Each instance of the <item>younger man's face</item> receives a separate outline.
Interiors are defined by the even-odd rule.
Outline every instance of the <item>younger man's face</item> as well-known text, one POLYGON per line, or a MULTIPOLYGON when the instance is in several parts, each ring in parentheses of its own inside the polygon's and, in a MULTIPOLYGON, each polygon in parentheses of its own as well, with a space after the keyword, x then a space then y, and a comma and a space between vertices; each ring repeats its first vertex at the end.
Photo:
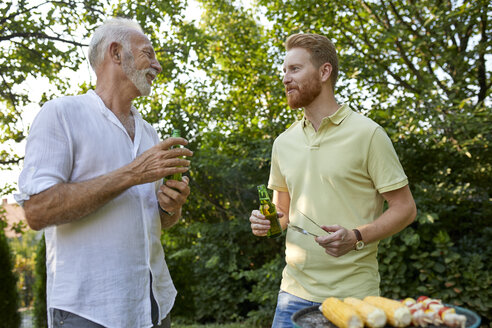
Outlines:
POLYGON ((285 74, 283 80, 288 103, 290 108, 294 109, 306 107, 316 99, 321 92, 321 78, 318 69, 312 64, 310 52, 303 48, 292 48, 287 53, 284 60, 283 70, 285 74))

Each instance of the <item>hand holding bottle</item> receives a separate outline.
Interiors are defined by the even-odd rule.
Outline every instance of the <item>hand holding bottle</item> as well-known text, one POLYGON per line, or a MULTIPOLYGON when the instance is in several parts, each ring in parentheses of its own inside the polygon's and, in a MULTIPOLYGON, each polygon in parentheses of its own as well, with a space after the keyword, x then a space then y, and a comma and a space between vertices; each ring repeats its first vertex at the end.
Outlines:
POLYGON ((279 221, 279 216, 277 212, 276 207, 271 201, 265 185, 260 185, 257 187, 259 196, 260 206, 259 211, 253 211, 250 219, 252 231, 254 235, 261 236, 266 236, 270 238, 275 238, 281 236, 283 231, 279 221), (264 231, 267 225, 268 229, 264 231))
MULTIPOLYGON (((251 226, 252 233, 257 236, 267 236, 268 231, 270 230, 271 226, 270 220, 267 219, 266 216, 261 213, 260 210, 253 210, 249 219, 251 226)), ((277 212, 278 219, 279 218, 281 218, 285 215, 281 212, 277 212)))

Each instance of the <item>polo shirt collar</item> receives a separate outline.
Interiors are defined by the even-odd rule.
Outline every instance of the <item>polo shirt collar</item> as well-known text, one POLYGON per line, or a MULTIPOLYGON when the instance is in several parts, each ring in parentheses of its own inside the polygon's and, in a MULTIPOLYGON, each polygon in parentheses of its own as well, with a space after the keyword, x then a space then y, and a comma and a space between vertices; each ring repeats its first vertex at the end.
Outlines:
POLYGON ((328 117, 335 125, 339 125, 344 119, 350 115, 351 111, 348 105, 346 104, 342 104, 342 105, 335 113, 328 117))
MULTIPOLYGON (((347 104, 342 104, 342 106, 333 114, 327 117, 323 118, 321 125, 321 126, 324 125, 327 120, 330 120, 333 124, 338 125, 347 117, 351 114, 351 110, 347 104)), ((307 119, 305 115, 304 115, 301 121, 302 125, 301 126, 305 127, 311 125, 311 122, 307 119)))

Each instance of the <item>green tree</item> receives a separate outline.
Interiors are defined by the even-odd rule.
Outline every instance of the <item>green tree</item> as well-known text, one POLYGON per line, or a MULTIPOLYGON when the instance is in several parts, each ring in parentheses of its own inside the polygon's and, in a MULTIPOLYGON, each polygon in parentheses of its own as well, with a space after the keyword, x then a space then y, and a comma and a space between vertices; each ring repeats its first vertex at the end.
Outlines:
MULTIPOLYGON (((91 28, 99 20, 103 13, 104 2, 96 1, 47 1, 35 3, 27 0, 17 1, 7 0, 0 4, 0 75, 0 138, 2 143, 8 140, 19 142, 26 136, 19 121, 23 107, 32 102, 28 91, 24 88, 23 83, 30 77, 45 78, 62 91, 67 88, 69 81, 64 81, 59 73, 64 69, 77 70, 84 58, 79 48, 85 44, 81 41, 91 28)), ((7 164, 17 163, 21 159, 14 153, 4 150, 0 154, 0 163, 4 169, 7 164)))
POLYGON ((21 307, 29 308, 32 304, 33 295, 34 273, 35 257, 36 247, 39 240, 39 234, 35 231, 29 230, 22 233, 20 237, 10 239, 9 244, 15 256, 14 255, 15 262, 14 271, 18 278, 17 286, 20 294, 21 302, 21 307))
POLYGON ((6 225, 3 219, 4 213, 3 207, 0 207, 0 215, 2 218, 0 221, 0 269, 0 281, 2 281, 0 289, 0 316, 2 320, 0 323, 0 327, 10 328, 11 327, 19 327, 21 322, 20 313, 19 315, 18 308, 20 299, 16 288, 17 278, 14 273, 14 260, 6 237, 4 231, 6 225))
POLYGON ((35 277, 34 290, 33 313, 34 324, 36 328, 48 328, 47 315, 47 306, 46 285, 47 281, 46 262, 46 247, 44 235, 39 242, 37 246, 36 252, 35 263, 35 269, 34 273, 35 277))

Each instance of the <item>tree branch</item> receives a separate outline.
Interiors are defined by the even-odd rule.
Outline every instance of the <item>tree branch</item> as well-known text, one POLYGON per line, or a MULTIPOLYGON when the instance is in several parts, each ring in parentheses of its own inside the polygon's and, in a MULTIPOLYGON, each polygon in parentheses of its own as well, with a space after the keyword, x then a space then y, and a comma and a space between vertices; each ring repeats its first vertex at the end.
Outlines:
POLYGON ((478 48, 479 55, 478 64, 478 81, 480 88, 479 94, 478 95, 478 99, 477 103, 481 102, 486 98, 487 91, 490 86, 490 83, 487 87, 486 64, 485 57, 485 53, 486 45, 488 41, 487 30, 487 13, 484 8, 484 11, 480 14, 481 19, 480 23, 481 39, 478 48), (480 45, 484 45, 484 47, 480 47, 480 45))
POLYGON ((0 24, 3 24, 17 16, 20 15, 27 13, 42 6, 51 2, 52 1, 46 1, 42 3, 29 8, 25 8, 24 10, 20 10, 15 12, 8 16, 0 18, 0 24))
MULTIPOLYGON (((396 41, 397 49, 401 57, 404 61, 407 66, 419 80, 423 79, 419 71, 414 65, 408 57, 405 50, 403 45, 400 41, 398 37, 397 36, 396 41)), ((388 15, 386 8, 385 7, 384 13, 386 17, 386 21, 389 28, 393 28, 395 27, 391 25, 389 16, 388 15)), ((391 10, 396 10, 397 9, 393 6, 389 6, 393 9, 391 10)), ((384 4, 384 1, 381 2, 384 4)))
POLYGON ((24 158, 25 157, 21 157, 19 158, 7 160, 0 160, 0 165, 5 165, 20 164, 18 163, 24 159, 24 158))
POLYGON ((430 62, 428 61, 427 60, 426 65, 427 67, 429 72, 433 78, 433 79, 446 94, 448 97, 449 99, 451 95, 451 92, 444 83, 440 80, 439 79, 435 73, 433 68, 432 67, 430 62))
POLYGON ((44 33, 38 32, 28 32, 24 33, 15 33, 8 35, 4 35, 0 36, 0 42, 3 41, 9 40, 9 41, 14 38, 19 37, 27 39, 32 38, 39 38, 52 40, 70 44, 78 46, 86 46, 88 45, 84 44, 74 41, 68 40, 62 38, 50 36, 44 33))
MULTIPOLYGON (((416 89, 407 82, 402 79, 396 74, 391 71, 386 65, 381 64, 382 60, 375 58, 368 54, 366 55, 372 60, 374 64, 383 68, 387 72, 406 89, 410 90, 416 94, 420 94, 420 91, 416 89)), ((362 40, 369 48, 372 48, 373 46, 368 39, 367 34, 363 28, 361 32, 363 37, 362 40)), ((358 17, 361 26, 363 26, 362 18, 355 10, 354 14, 358 17)), ((383 25, 386 24, 374 14, 370 14, 383 25)), ((355 50, 357 47, 351 40, 347 35, 346 38, 352 45, 355 50)), ((363 2, 364 7, 364 3, 368 11, 372 12, 368 5, 363 2)))

